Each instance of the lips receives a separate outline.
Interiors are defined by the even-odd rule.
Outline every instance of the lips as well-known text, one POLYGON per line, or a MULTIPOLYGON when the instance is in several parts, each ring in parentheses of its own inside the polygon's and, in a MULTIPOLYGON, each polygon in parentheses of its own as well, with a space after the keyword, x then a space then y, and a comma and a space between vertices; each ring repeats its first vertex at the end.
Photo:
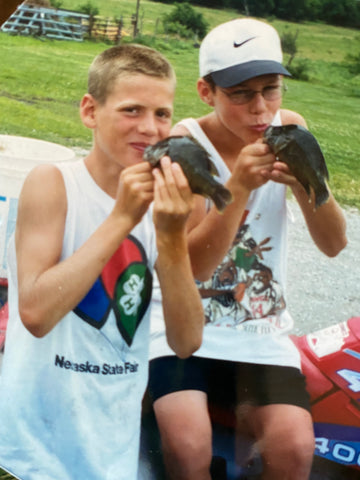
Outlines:
POLYGON ((258 125, 254 125, 250 126, 250 129, 258 133, 263 133, 266 129, 268 126, 268 124, 260 124, 258 125))
POLYGON ((141 142, 142 143, 137 143, 137 142, 135 143, 131 143, 132 148, 143 153, 145 149, 149 144, 141 142))

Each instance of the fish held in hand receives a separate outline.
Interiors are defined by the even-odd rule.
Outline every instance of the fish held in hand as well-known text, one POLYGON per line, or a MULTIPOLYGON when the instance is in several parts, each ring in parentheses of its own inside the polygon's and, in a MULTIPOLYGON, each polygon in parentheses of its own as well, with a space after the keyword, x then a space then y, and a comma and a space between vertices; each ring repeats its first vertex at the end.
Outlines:
POLYGON ((232 202, 232 196, 231 192, 214 178, 218 173, 217 168, 210 158, 208 153, 194 138, 187 136, 173 136, 160 141, 154 145, 149 146, 145 149, 143 158, 147 161, 154 167, 158 167, 163 156, 169 156, 172 161, 179 163, 188 181, 192 192, 210 198, 219 212, 223 212, 227 205, 232 202))
POLYGON ((266 129, 264 133, 264 142, 268 144, 272 152, 274 153, 278 160, 286 163, 292 173, 302 185, 310 198, 310 186, 313 190, 315 195, 315 209, 327 202, 329 198, 329 193, 326 182, 329 178, 328 171, 322 151, 316 139, 308 130, 301 126, 297 125, 285 125, 283 126, 271 126, 266 129))

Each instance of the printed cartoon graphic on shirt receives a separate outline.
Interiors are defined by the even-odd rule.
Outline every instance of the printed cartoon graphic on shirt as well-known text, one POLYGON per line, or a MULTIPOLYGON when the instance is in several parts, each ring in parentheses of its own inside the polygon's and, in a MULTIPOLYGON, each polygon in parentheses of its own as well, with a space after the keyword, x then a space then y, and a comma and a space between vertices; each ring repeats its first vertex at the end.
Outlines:
POLYGON ((101 329, 105 324, 111 310, 115 313, 117 327, 120 333, 130 347, 138 327, 150 303, 152 288, 152 275, 148 268, 146 255, 141 244, 134 237, 129 236, 122 243, 118 249, 105 266, 100 277, 96 281, 88 293, 74 310, 79 317, 97 329, 101 329))
POLYGON ((210 280, 202 283, 198 282, 200 294, 205 299, 210 299, 205 309, 206 323, 215 326, 222 326, 235 327, 249 320, 255 320, 274 315, 283 310, 286 306, 281 286, 273 277, 273 272, 264 262, 264 253, 272 251, 271 237, 267 237, 258 241, 252 235, 249 224, 243 223, 239 228, 229 252, 210 280))

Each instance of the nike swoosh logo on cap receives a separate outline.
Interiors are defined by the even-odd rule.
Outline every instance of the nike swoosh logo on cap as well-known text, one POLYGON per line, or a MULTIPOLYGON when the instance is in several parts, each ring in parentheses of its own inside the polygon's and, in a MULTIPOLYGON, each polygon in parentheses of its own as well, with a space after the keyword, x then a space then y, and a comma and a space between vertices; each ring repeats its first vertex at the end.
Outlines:
POLYGON ((246 43, 256 38, 257 37, 252 37, 240 43, 236 43, 238 42, 234 41, 234 47, 236 48, 240 47, 246 43))

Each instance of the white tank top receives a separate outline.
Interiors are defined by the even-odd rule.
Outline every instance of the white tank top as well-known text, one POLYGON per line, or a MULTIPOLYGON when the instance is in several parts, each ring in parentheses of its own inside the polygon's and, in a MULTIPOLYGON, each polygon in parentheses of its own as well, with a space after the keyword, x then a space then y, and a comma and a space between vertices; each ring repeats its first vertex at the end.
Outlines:
MULTIPOLYGON (((10 315, 0 388, 0 466, 24 480, 135 480, 137 475, 141 401, 147 381, 148 362, 149 309, 152 281, 152 271, 156 256, 155 235, 151 215, 149 211, 141 222, 121 244, 86 297, 43 338, 34 338, 24 327, 18 315, 17 296, 16 263, 13 241, 9 249, 9 295, 10 315)), ((59 165, 65 181, 68 207, 62 255, 62 259, 67 258, 90 236, 105 219, 113 208, 114 202, 93 180, 83 161, 59 165)))
MULTIPOLYGON (((286 308, 285 291, 286 276, 287 226, 286 186, 272 182, 268 182, 251 193, 245 212, 232 246, 210 280, 206 282, 197 282, 202 296, 206 319, 202 347, 194 354, 198 356, 243 362, 294 366, 300 367, 299 355, 293 343, 286 334, 293 328, 293 320, 286 308)), ((160 307, 161 297, 157 280, 155 284, 152 306, 150 358, 172 354, 166 342, 162 312, 160 307)), ((206 149, 217 166, 220 182, 224 184, 231 175, 227 166, 213 146, 195 119, 189 118, 180 122, 206 149)), ((279 112, 274 119, 273 124, 281 124, 279 112)))

